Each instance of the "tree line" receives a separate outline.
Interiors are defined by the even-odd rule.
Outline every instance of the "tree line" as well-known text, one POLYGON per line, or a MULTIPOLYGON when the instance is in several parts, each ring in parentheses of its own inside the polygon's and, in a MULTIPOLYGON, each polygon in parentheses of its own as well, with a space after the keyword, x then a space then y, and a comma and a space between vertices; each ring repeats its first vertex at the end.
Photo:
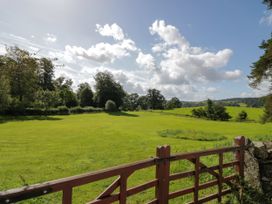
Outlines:
POLYGON ((149 89, 146 95, 140 96, 136 93, 128 94, 123 88, 121 84, 116 81, 110 72, 99 72, 94 76, 95 84, 94 91, 88 82, 79 84, 75 92, 72 87, 73 81, 64 77, 54 78, 55 66, 52 59, 42 57, 38 57, 34 54, 30 53, 15 46, 5 48, 8 52, 4 55, 0 55, 0 113, 5 114, 18 114, 23 113, 28 110, 49 110, 53 108, 59 108, 63 111, 70 108, 80 111, 78 107, 95 107, 104 109, 107 101, 111 100, 116 108, 116 110, 124 110, 153 109, 178 108, 182 105, 179 99, 175 97, 167 101, 160 91, 155 89, 149 89))

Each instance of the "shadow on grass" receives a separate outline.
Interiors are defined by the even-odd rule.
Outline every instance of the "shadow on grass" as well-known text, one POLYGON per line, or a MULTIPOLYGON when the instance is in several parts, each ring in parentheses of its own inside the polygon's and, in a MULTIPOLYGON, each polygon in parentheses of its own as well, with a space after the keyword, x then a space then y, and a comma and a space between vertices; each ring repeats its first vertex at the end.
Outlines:
POLYGON ((52 121, 61 120, 63 119, 55 117, 49 116, 6 116, 0 115, 0 124, 1 124, 9 122, 21 121, 38 120, 48 120, 52 121))
POLYGON ((106 112, 110 115, 115 116, 119 116, 134 117, 140 117, 138 115, 125 112, 106 112))

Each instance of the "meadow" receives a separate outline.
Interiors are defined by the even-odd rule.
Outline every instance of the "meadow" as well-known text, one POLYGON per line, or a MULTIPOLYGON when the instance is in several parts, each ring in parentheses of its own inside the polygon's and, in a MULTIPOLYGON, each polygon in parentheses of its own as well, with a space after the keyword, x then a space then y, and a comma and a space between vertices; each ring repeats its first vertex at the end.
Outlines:
MULTIPOLYGON (((234 118, 241 110, 245 110, 249 116, 250 122, 238 122, 232 121, 224 122, 203 120, 190 117, 190 108, 182 108, 173 110, 112 113, 99 113, 63 116, 37 117, 20 117, 10 118, 0 117, 0 190, 4 190, 27 185, 84 173, 91 171, 144 159, 154 156, 157 145, 170 144, 172 153, 193 151, 231 145, 235 136, 243 135, 254 140, 267 140, 272 138, 272 124, 261 124, 257 122, 263 111, 257 108, 235 107, 226 108, 234 118)), ((91 200, 107 186, 112 179, 76 188, 73 194, 75 203, 84 203, 91 200)), ((148 180, 154 178, 154 168, 134 174, 129 181, 129 186, 143 183, 148 180)), ((58 194, 22 202, 23 203, 60 203, 60 195, 58 194)), ((129 199, 129 203, 142 203, 154 197, 154 192, 150 190, 129 199)), ((191 185, 192 180, 188 180, 176 182, 171 186, 171 190, 191 185)), ((191 168, 190 164, 178 163, 171 167, 172 172, 191 168)), ((182 200, 174 200, 170 203, 182 203, 190 198, 186 197, 182 200)), ((214 158, 209 158, 204 161, 212 165, 214 158)))

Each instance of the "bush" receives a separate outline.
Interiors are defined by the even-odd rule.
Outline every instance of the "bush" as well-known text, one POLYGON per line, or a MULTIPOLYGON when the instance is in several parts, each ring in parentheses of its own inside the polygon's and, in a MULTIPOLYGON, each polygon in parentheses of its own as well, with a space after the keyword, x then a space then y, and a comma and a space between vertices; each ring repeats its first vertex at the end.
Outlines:
POLYGON ((117 111, 117 108, 115 102, 111 100, 108 100, 105 105, 105 110, 111 112, 117 111))
POLYGON ((69 109, 65 106, 60 106, 56 108, 50 108, 46 110, 45 111, 45 115, 68 115, 70 114, 69 109))
POLYGON ((101 112, 104 110, 101 108, 95 107, 90 106, 82 108, 84 111, 84 113, 90 113, 97 112, 101 112))
POLYGON ((248 116, 246 112, 244 110, 240 112, 237 117, 237 121, 246 121, 248 116))
POLYGON ((73 114, 77 114, 84 113, 84 109, 82 107, 78 106, 75 107, 71 108, 70 109, 70 113, 73 114))
POLYGON ((210 119, 211 120, 217 120, 226 121, 230 119, 232 117, 226 112, 226 108, 221 104, 215 104, 209 99, 208 98, 207 104, 204 108, 200 108, 194 109, 192 110, 192 114, 194 117, 210 119))

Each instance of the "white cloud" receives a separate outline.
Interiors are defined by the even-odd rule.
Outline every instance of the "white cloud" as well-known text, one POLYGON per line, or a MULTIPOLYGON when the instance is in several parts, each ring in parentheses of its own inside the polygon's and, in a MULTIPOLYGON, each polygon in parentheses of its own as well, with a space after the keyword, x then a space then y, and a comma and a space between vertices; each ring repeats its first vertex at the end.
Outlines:
POLYGON ((207 92, 212 93, 214 93, 218 91, 217 88, 213 87, 209 87, 205 90, 207 90, 207 92))
POLYGON ((6 47, 5 46, 0 44, 0 55, 5 55, 7 51, 6 52, 6 47))
POLYGON ((107 24, 103 26, 102 26, 98 24, 96 24, 96 25, 97 30, 95 30, 101 34, 99 35, 106 36, 110 36, 112 37, 116 40, 123 40, 125 36, 124 35, 123 31, 121 27, 115 23, 114 23, 111 25, 107 24))
POLYGON ((156 20, 149 28, 151 34, 153 35, 157 34, 169 45, 178 45, 182 48, 185 48, 189 46, 189 44, 186 39, 182 36, 177 28, 171 25, 166 25, 165 21, 161 20, 156 20))
POLYGON ((117 59, 119 59, 130 55, 130 51, 135 51, 136 47, 133 41, 123 41, 120 43, 111 44, 102 42, 92 46, 90 48, 86 49, 85 49, 81 47, 66 45, 65 50, 70 53, 74 55, 83 57, 100 63, 112 63, 117 59))
POLYGON ((110 26, 107 24, 101 27, 98 23, 97 26, 97 32, 98 32, 103 36, 112 36, 117 42, 112 44, 103 42, 98 43, 94 45, 87 49, 81 47, 75 46, 66 45, 65 50, 73 55, 79 56, 95 61, 99 63, 113 63, 116 59, 120 59, 122 58, 130 55, 130 52, 133 52, 137 50, 137 48, 134 41, 128 38, 124 38, 124 35, 122 30, 117 24, 113 24, 110 26))
POLYGON ((259 23, 261 24, 265 24, 269 26, 272 25, 272 12, 270 12, 266 11, 264 14, 264 16, 260 19, 259 23))
POLYGON ((156 74, 155 79, 158 83, 167 84, 190 84, 198 82, 199 83, 222 80, 231 80, 239 78, 242 75, 240 70, 229 71, 225 72, 218 69, 226 66, 233 52, 229 49, 223 49, 216 52, 209 52, 202 48, 198 47, 192 47, 185 37, 181 34, 177 28, 171 25, 167 25, 164 21, 160 20, 156 20, 149 29, 151 34, 153 35, 157 34, 160 38, 162 42, 155 44, 152 48, 152 52, 162 52, 163 59, 160 62, 160 71, 156 74))
POLYGON ((240 78, 242 74, 240 70, 237 69, 233 71, 227 71, 224 73, 224 77, 222 77, 228 80, 231 80, 240 78))
POLYGON ((57 39, 56 35, 48 33, 47 33, 45 38, 43 39, 46 41, 51 43, 55 43, 57 40, 57 39))
POLYGON ((141 52, 139 52, 138 57, 137 56, 136 61, 140 66, 145 68, 150 71, 153 70, 157 69, 156 68, 155 60, 153 56, 150 54, 144 54, 141 52))

